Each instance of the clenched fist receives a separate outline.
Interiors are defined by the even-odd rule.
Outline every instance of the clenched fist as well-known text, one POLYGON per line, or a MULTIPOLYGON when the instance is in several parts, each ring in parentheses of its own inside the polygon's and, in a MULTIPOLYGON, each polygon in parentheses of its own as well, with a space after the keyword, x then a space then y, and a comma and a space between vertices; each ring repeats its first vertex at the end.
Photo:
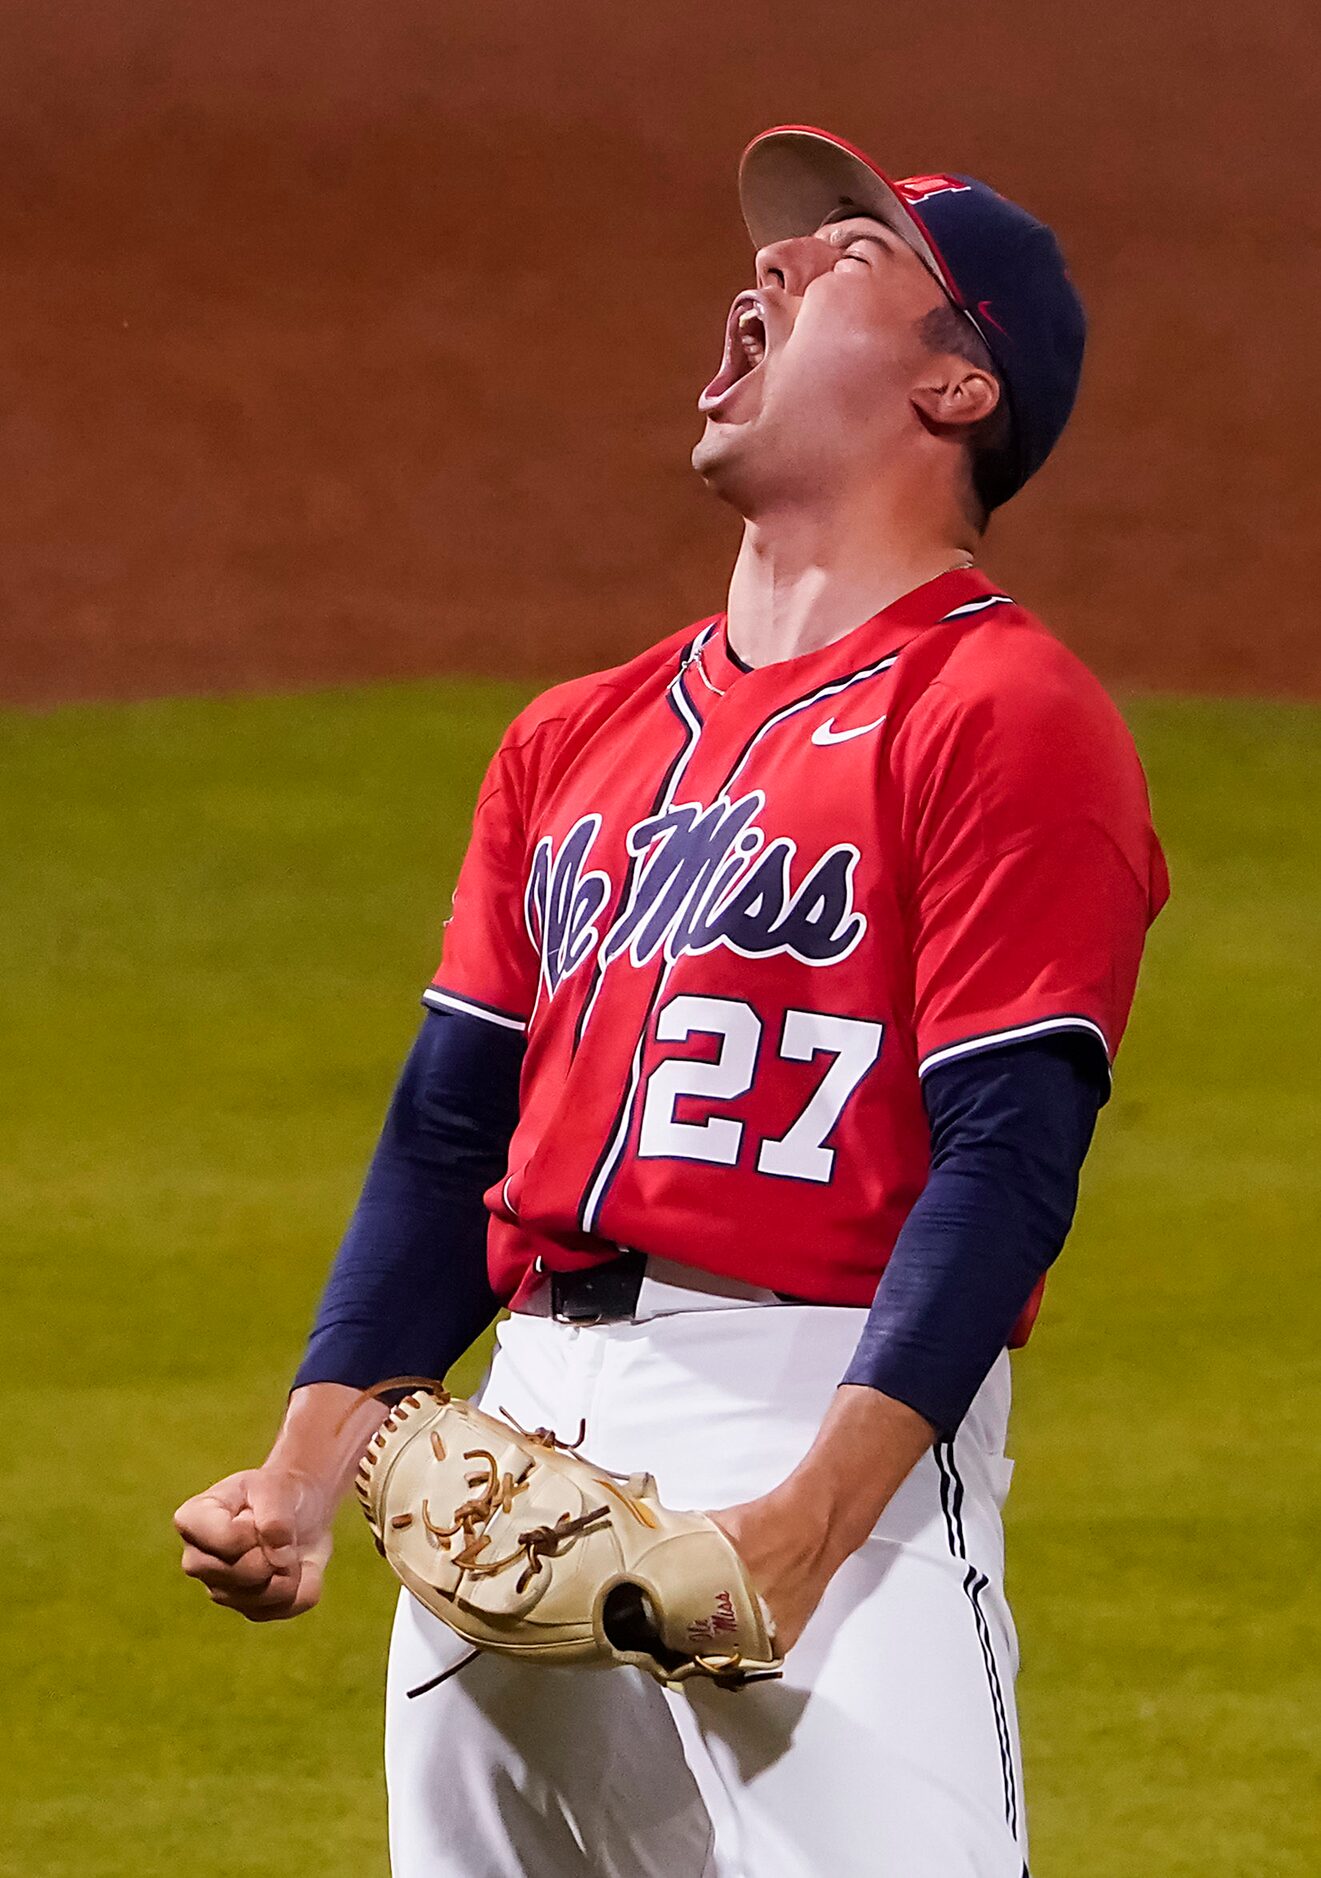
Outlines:
POLYGON ((184 1503, 173 1516, 176 1529, 184 1540, 183 1571, 206 1586, 212 1601, 258 1622, 294 1617, 311 1608, 320 1596, 324 1571, 332 1549, 331 1524, 333 1504, 306 1476, 268 1464, 263 1467, 234 1473, 184 1503))
POLYGON ((184 1544, 182 1570, 205 1585, 213 1602, 258 1622, 297 1616, 317 1604, 332 1546, 332 1523, 337 1506, 351 1482, 357 1461, 387 1411, 384 1403, 340 1384, 316 1383, 294 1390, 275 1445, 263 1466, 231 1474, 181 1505, 173 1519, 184 1544))

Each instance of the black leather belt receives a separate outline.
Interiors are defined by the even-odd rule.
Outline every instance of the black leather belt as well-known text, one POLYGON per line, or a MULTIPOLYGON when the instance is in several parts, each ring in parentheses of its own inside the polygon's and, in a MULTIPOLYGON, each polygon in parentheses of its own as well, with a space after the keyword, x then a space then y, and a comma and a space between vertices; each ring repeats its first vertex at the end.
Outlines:
MULTIPOLYGON (((633 1321, 647 1265, 647 1256, 642 1252, 629 1250, 606 1262, 574 1272, 549 1272, 549 1314, 556 1320, 571 1324, 597 1324, 633 1321)), ((775 1298, 788 1304, 805 1304, 811 1301, 789 1293, 775 1292, 775 1298)))
POLYGON ((646 1255, 635 1251, 626 1251, 613 1260, 575 1272, 550 1272, 550 1314, 557 1320, 568 1323, 597 1323, 631 1321, 634 1316, 646 1266, 646 1255))

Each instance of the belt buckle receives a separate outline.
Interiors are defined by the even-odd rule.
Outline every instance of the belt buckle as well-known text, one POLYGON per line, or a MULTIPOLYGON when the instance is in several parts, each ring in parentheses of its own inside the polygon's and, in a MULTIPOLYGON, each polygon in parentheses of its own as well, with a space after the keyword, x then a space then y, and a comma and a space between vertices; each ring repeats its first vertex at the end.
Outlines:
POLYGON ((633 1322, 645 1261, 638 1253, 627 1252, 612 1260, 571 1273, 549 1273, 551 1317, 572 1327, 595 1327, 609 1322, 633 1322))
POLYGON ((600 1308, 588 1314, 573 1310, 571 1297, 564 1295, 570 1289, 563 1281, 567 1278, 579 1275, 551 1272, 550 1276, 550 1313, 553 1320, 574 1327, 595 1327, 607 1320, 600 1308))
POLYGON ((570 1327, 577 1328, 597 1327, 607 1322, 625 1321, 617 1318, 608 1318, 598 1313, 590 1316, 570 1315, 559 1309, 552 1309, 553 1320, 570 1327))

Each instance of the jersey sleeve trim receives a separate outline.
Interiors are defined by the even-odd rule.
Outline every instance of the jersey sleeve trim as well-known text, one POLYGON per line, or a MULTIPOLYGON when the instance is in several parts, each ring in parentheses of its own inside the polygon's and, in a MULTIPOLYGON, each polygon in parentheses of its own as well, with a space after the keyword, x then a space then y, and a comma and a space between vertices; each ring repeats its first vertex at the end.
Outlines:
POLYGON ((528 1020, 470 997, 457 994, 433 985, 423 991, 421 1000, 424 1005, 434 1010, 454 1010, 477 1018, 521 1035, 526 1033, 528 1020))
POLYGON ((1111 1052, 1104 1032, 1093 1020, 1080 1014, 1063 1014, 1029 1023, 978 1035, 935 1049, 919 1061, 918 1074, 923 1077, 931 1070, 947 1062, 1011 1043, 1062 1032, 1082 1033, 1095 1038, 1104 1050, 1107 1069, 1111 1060, 1111 1052))

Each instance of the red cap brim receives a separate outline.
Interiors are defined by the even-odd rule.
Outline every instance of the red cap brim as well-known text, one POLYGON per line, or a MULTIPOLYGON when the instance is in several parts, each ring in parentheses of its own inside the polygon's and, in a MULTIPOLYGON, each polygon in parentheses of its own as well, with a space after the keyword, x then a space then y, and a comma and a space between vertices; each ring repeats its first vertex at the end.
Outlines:
POLYGON ((812 233, 841 208, 852 207, 883 222, 915 252, 958 306, 964 303, 957 285, 924 225, 899 195, 895 183, 862 152, 844 140, 812 126, 777 126, 756 137, 744 151, 738 174, 742 212, 754 245, 758 249, 773 242, 812 233))

